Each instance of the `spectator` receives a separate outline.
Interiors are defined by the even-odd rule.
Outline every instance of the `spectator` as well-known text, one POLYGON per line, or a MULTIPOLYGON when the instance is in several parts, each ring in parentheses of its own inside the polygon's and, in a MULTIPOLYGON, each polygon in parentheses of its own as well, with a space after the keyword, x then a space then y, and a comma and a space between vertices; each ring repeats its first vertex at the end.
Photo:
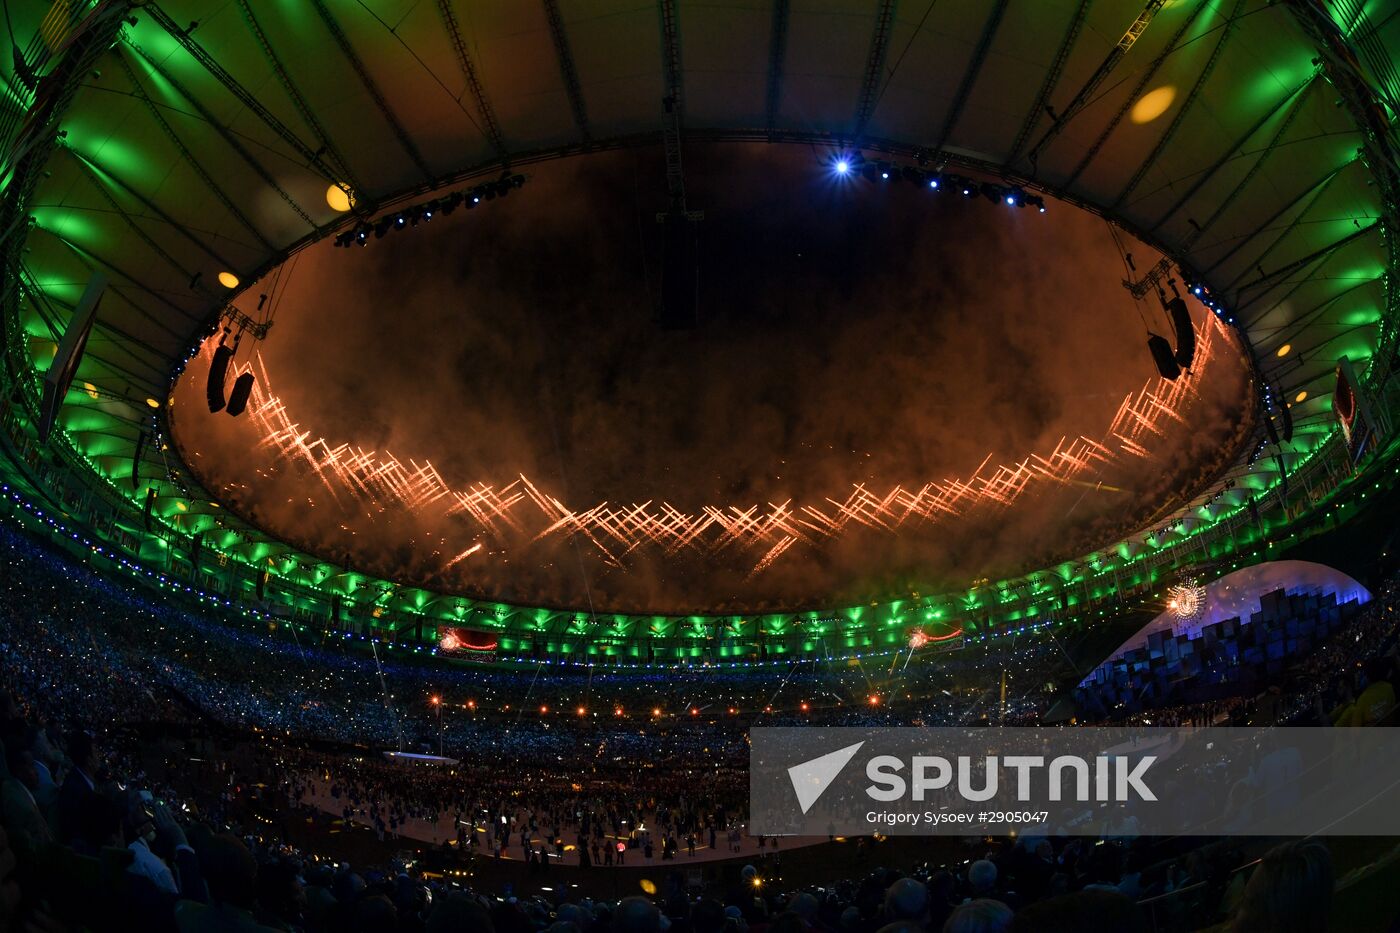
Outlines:
POLYGON ((660 911, 649 899, 638 896, 633 896, 622 899, 612 915, 611 930, 615 933, 660 933, 664 928, 660 911))
POLYGON ((987 859, 979 859, 970 865, 968 871, 968 881, 972 898, 984 898, 989 897, 995 893, 998 877, 998 870, 995 864, 987 859))
POLYGON ((39 777, 32 754, 27 748, 17 747, 6 747, 5 760, 9 774, 0 786, 0 819, 13 838, 30 848, 38 844, 50 842, 52 838, 48 825, 42 814, 35 795, 39 788, 39 777))
POLYGON ((1272 849, 1260 860, 1247 884, 1230 928, 1233 933, 1324 933, 1328 930, 1333 884, 1331 857, 1327 849, 1319 842, 1290 842, 1272 849))
POLYGON ((928 919, 928 890, 922 882, 912 878, 902 878, 895 881, 886 891, 884 903, 884 920, 888 923, 910 920, 916 924, 922 924, 928 919))
POLYGON ((1004 933, 1010 928, 1014 913, 1009 906, 1002 902, 991 898, 978 898, 962 904, 953 911, 943 928, 943 933, 1004 933))
POLYGON ((95 743, 91 735, 84 731, 74 731, 68 737, 68 756, 71 762, 69 773, 61 785, 55 804, 55 815, 57 822, 56 838, 61 842, 68 842, 80 836, 89 835, 96 828, 83 825, 84 813, 92 814, 94 808, 90 801, 97 796, 97 780, 99 761, 95 743))

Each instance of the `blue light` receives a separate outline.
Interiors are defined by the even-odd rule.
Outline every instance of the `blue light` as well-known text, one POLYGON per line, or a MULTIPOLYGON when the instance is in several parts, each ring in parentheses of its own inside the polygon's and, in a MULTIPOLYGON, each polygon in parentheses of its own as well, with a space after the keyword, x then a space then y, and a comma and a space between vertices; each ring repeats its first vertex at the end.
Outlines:
POLYGON ((932 189, 936 189, 939 187, 939 183, 937 179, 929 179, 929 187, 932 189))
POLYGON ((849 173, 850 169, 850 165, 848 161, 843 159, 836 162, 834 167, 836 172, 841 175, 845 175, 849 173))
POLYGON ((1008 196, 1004 199, 1007 205, 1015 205, 1015 200, 1014 196, 1008 196))

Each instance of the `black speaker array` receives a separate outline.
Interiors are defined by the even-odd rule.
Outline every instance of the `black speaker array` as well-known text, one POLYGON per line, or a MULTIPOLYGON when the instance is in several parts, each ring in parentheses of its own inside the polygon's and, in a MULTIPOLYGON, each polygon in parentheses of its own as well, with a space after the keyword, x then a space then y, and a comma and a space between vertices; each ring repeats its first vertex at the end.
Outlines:
POLYGON ((226 411, 228 415, 236 417, 244 412, 254 383, 254 375, 250 372, 244 372, 236 380, 228 398, 226 411))
POLYGON ((224 390, 228 369, 233 356, 233 351, 231 347, 221 343, 214 352, 210 367, 206 389, 207 402, 211 413, 215 413, 223 409, 226 403, 224 390))
POLYGON ((1181 370, 1168 340, 1163 336, 1153 333, 1149 333, 1148 346, 1161 376, 1165 379, 1174 380, 1180 376, 1181 370))
POLYGON ((1196 341, 1194 329, 1188 308, 1182 298, 1176 296, 1166 303, 1166 308, 1175 328, 1176 340, 1175 360, 1180 370, 1189 371, 1194 360, 1196 341))

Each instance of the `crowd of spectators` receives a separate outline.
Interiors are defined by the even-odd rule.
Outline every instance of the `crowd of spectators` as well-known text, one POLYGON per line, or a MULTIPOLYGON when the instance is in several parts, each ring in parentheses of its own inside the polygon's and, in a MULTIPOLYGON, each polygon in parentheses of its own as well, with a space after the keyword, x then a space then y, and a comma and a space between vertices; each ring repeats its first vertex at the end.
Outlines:
MULTIPOLYGON (((1311 652, 1296 659, 1291 668, 1257 692, 1166 705, 1114 710, 1086 721, 1103 725, 1197 726, 1228 725, 1378 725, 1392 717, 1397 707, 1394 686, 1400 679, 1400 578, 1392 577, 1381 582, 1367 604, 1335 635, 1311 652)), ((1104 709, 1108 704, 1096 703, 1089 706, 1104 709)))
MULTIPOLYGON (((1287 844, 1253 860, 1240 848, 1123 838, 980 840, 964 861, 868 874, 823 888, 773 887, 751 866, 721 889, 693 890, 674 872, 651 898, 516 897, 428 878, 395 864, 353 867, 301 852, 279 834, 254 824, 247 788, 274 774, 270 792, 296 811, 322 792, 342 804, 341 818, 369 815, 378 832, 392 834, 407 821, 449 818, 459 829, 456 847, 487 857, 515 848, 528 860, 565 841, 602 860, 597 840, 630 837, 645 823, 663 857, 690 846, 722 846, 743 818, 746 753, 741 726, 721 718, 638 725, 490 719, 464 722, 451 734, 454 747, 490 747, 491 760, 452 772, 397 767, 365 753, 341 754, 308 748, 310 737, 389 744, 404 730, 372 659, 270 639, 127 590, 5 530, 0 612, 0 741, 4 744, 0 929, 455 930, 652 933, 656 931, 953 931, 1139 929, 1145 903, 1168 901, 1164 916, 1202 904, 1209 917, 1228 904, 1237 931, 1324 929, 1332 884, 1330 857, 1321 845, 1287 844), (212 724, 251 735, 275 731, 281 739, 252 770, 230 760, 203 763, 199 780, 181 786, 149 772, 149 730, 212 724)), ((1310 656, 1287 698, 1240 698, 1209 708, 1154 710, 1162 722, 1207 724, 1225 720, 1360 725, 1382 720, 1392 708, 1398 591, 1392 581, 1342 637, 1310 656)), ((882 724, 901 714, 892 708, 838 714, 882 724)), ((384 672, 420 690, 421 668, 406 665, 384 672)), ((424 745, 438 736, 428 713, 413 728, 424 745)))

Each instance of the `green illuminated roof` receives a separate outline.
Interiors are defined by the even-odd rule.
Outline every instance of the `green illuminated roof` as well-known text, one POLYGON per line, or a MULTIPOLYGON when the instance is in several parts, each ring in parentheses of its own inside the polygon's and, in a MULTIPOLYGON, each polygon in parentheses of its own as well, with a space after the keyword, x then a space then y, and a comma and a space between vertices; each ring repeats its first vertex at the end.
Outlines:
MULTIPOLYGON (((1344 2, 1330 27, 1300 11, 1310 4, 1168 0, 1127 52, 1059 123, 1133 22, 1140 6, 1060 0, 918 4, 744 0, 725 4, 675 3, 675 44, 668 44, 661 4, 592 0, 494 4, 397 0, 165 0, 130 9, 133 22, 83 19, 93 3, 61 4, 72 16, 42 23, 50 4, 11 4, 15 34, 47 71, 83 28, 106 28, 117 38, 64 87, 74 90, 51 125, 59 139, 42 162, 4 176, 7 216, 31 223, 8 257, 23 289, 5 291, 10 373, 32 397, 83 284, 98 270, 112 281, 59 422, 66 439, 105 495, 125 496, 131 533, 139 536, 146 487, 156 488, 156 527, 180 540, 203 530, 205 547, 240 567, 262 568, 303 585, 430 618, 519 618, 528 612, 373 581, 275 542, 228 516, 195 484, 173 448, 150 434, 135 489, 128 481, 138 437, 166 398, 173 372, 228 300, 218 273, 233 272, 246 290, 299 247, 440 186, 581 149, 660 139, 663 95, 677 97, 688 134, 852 146, 1020 179, 1104 215, 1170 255, 1210 286, 1249 340, 1262 383, 1293 406, 1294 440, 1278 459, 1249 450, 1209 497, 1104 551, 1024 579, 920 598, 930 612, 972 612, 1056 589, 1090 601, 1151 555, 1240 515, 1247 497, 1276 485, 1280 463, 1294 471, 1335 434, 1329 402, 1339 356, 1373 379, 1386 373, 1395 317, 1387 280, 1394 258, 1385 231, 1392 167, 1375 164, 1377 124, 1392 137, 1399 89, 1385 60, 1400 48, 1400 21, 1374 3, 1344 2), (1375 105, 1364 129, 1337 48, 1355 47, 1352 65, 1375 105), (326 189, 343 183, 355 190, 357 215, 333 210, 326 189)), ((11 139, 41 102, 5 59, 3 107, 11 139)), ((596 637, 611 624, 603 617, 584 629, 596 637)), ((905 618, 887 604, 881 618, 905 618)))

